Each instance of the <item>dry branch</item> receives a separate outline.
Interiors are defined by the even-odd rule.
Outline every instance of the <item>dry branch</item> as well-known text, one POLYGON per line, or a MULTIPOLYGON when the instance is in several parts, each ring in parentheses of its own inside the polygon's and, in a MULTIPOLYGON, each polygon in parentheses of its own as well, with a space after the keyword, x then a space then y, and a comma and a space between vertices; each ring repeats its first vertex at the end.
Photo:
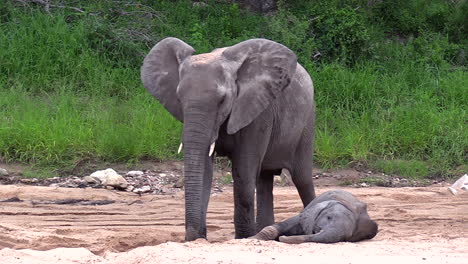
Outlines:
POLYGON ((60 5, 50 4, 50 2, 46 0, 11 0, 9 1, 19 2, 23 4, 27 4, 32 3, 38 4, 42 6, 44 6, 46 12, 49 13, 50 13, 50 8, 55 8, 70 9, 80 13, 84 13, 85 11, 79 8, 70 6, 60 5))

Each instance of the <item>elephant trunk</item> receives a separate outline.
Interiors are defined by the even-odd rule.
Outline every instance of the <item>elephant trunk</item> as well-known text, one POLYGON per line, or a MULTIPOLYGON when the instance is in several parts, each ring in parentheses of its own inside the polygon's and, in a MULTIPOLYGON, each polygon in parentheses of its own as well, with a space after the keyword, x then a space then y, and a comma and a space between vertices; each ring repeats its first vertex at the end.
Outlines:
POLYGON ((185 198, 185 212, 186 240, 191 241, 200 238, 206 238, 206 215, 208 202, 210 194, 212 175, 212 160, 208 155, 211 142, 211 132, 208 128, 211 124, 206 124, 209 119, 201 120, 200 115, 184 116, 185 121, 183 131, 184 155, 185 198))

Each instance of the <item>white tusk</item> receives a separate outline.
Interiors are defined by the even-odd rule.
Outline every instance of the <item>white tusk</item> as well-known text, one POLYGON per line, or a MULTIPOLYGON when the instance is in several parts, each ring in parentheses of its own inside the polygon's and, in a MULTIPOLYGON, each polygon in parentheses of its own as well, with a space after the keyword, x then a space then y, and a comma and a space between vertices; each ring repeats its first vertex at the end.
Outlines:
POLYGON ((181 142, 179 147, 178 150, 178 154, 182 151, 183 147, 183 143, 181 142))
POLYGON ((214 151, 215 146, 215 142, 213 142, 210 147, 209 154, 209 156, 213 156, 212 155, 214 151))

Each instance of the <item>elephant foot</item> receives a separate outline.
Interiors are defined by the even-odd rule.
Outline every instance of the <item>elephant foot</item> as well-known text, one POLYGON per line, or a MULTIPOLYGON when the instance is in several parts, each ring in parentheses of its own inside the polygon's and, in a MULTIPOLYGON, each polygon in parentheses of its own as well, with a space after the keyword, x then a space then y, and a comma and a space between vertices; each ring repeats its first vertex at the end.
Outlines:
POLYGON ((263 228, 259 233, 252 237, 251 237, 252 239, 263 240, 275 240, 278 236, 278 230, 273 226, 268 226, 264 228, 263 228))

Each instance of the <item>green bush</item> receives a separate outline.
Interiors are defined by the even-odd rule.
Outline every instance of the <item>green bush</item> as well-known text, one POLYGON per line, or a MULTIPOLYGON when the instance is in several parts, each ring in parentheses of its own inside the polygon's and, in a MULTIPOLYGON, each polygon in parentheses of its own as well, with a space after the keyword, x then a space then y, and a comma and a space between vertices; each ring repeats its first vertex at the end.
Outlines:
POLYGON ((354 63, 358 58, 365 57, 368 51, 370 37, 363 17, 358 14, 356 10, 349 7, 343 7, 345 8, 327 10, 318 15, 317 19, 313 21, 311 26, 312 32, 316 37, 321 52, 323 52, 325 57, 329 57, 331 59, 336 59, 348 63, 354 63))

